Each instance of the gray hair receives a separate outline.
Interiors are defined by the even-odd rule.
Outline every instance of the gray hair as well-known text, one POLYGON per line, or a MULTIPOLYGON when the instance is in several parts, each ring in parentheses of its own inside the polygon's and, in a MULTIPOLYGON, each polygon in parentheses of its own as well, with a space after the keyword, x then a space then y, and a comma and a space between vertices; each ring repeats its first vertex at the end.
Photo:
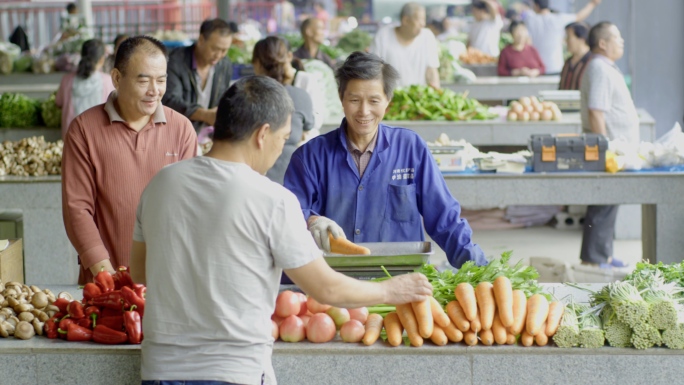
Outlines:
POLYGON ((347 85, 350 80, 381 80, 383 84, 383 90, 387 98, 391 100, 393 95, 393 91, 401 77, 396 69, 376 55, 358 51, 351 54, 340 67, 336 70, 336 78, 338 85, 339 98, 343 98, 347 85))
POLYGON ((403 20, 404 17, 410 17, 414 15, 420 10, 425 10, 425 8, 421 5, 415 2, 410 2, 405 4, 404 4, 400 12, 400 20, 403 20))
POLYGON ((257 130, 265 124, 269 124, 272 131, 276 131, 284 126, 294 110, 293 102, 283 85, 270 77, 262 76, 248 76, 240 79, 227 90, 220 99, 217 110, 217 116, 214 128, 213 140, 222 140, 230 142, 239 142, 248 138, 257 130))

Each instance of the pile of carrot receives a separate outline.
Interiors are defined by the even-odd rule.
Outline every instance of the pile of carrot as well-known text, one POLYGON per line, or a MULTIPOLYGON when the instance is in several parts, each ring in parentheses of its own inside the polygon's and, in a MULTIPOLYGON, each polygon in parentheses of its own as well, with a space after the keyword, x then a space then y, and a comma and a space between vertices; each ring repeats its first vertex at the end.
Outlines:
POLYGON ((369 317, 363 342, 367 345, 373 344, 379 338, 383 325, 387 336, 387 340, 392 347, 402 344, 404 330, 412 347, 420 347, 427 338, 435 345, 442 346, 450 342, 463 342, 470 347, 480 343, 487 346, 495 345, 515 344, 519 337, 522 346, 546 345, 555 333, 560 323, 564 310, 564 304, 558 301, 550 302, 542 294, 535 294, 528 298, 522 290, 513 290, 510 280, 504 276, 500 276, 492 282, 481 282, 474 286, 466 282, 458 284, 455 290, 456 300, 449 302, 445 310, 433 296, 426 300, 397 306, 395 312, 389 312, 381 322, 382 316, 373 314, 369 317))

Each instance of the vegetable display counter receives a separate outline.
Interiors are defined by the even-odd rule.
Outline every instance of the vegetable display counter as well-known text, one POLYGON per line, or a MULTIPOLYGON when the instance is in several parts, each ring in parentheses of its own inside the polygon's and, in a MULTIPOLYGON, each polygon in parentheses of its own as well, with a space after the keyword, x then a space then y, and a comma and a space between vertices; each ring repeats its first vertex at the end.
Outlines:
POLYGON ((30 137, 36 137, 43 136, 47 142, 54 142, 62 138, 61 135, 61 128, 32 127, 33 128, 0 128, 0 142, 9 141, 19 141, 22 139, 30 137))
MULTIPOLYGON (((681 384, 680 364, 684 358, 684 351, 659 348, 645 350, 605 347, 597 349, 568 348, 562 349, 555 346, 536 347, 506 346, 483 346, 467 347, 463 344, 452 344, 440 347, 427 343, 419 348, 401 346, 394 348, 379 341, 369 347, 358 344, 349 344, 337 340, 325 344, 275 342, 272 360, 278 382, 282 384, 363 384, 380 383, 403 384, 560 384, 681 384)), ((11 338, 0 340, 2 365, 0 371, 1 378, 11 378, 14 385, 45 383, 64 384, 119 385, 140 384, 140 345, 100 345, 93 343, 68 342, 36 337, 26 341, 11 338)), ((64 288, 50 287, 56 293, 64 288)), ((573 295, 582 296, 577 289, 573 295)))
POLYGON ((13 73, 9 75, 0 75, 0 94, 7 92, 17 93, 21 93, 33 98, 44 99, 54 92, 58 90, 62 77, 66 74, 61 72, 54 72, 56 73, 44 74, 20 73, 13 73))
MULTIPOLYGON (((560 121, 510 122, 502 118, 480 121, 384 121, 383 123, 392 126, 408 128, 416 132, 426 141, 436 141, 443 132, 453 140, 464 139, 475 146, 527 146, 531 134, 559 134, 578 133, 582 132, 581 118, 579 112, 574 113, 564 113, 560 121)), ((656 130, 654 118, 645 110, 639 108, 640 122, 640 132, 641 140, 651 142, 655 141, 656 130)), ((324 125, 320 132, 324 133, 336 129, 339 125, 324 125)))
POLYGON ((560 76, 541 76, 533 78, 527 77, 509 77, 488 76, 484 77, 478 77, 473 83, 449 83, 443 84, 443 87, 458 93, 468 92, 468 97, 474 98, 480 101, 497 101, 517 99, 525 96, 538 95, 540 91, 553 90, 557 90, 560 80, 560 76))

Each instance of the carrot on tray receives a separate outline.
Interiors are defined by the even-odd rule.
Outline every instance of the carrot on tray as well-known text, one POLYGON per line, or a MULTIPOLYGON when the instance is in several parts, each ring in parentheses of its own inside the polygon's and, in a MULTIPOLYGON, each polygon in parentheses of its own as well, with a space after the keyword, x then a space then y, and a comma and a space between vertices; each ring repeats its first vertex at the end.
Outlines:
POLYGON ((496 308, 493 291, 493 285, 489 282, 480 282, 475 289, 477 303, 480 314, 480 320, 483 330, 490 330, 492 325, 496 308))
POLYGON ((384 326, 387 336, 387 340, 391 346, 397 347, 401 344, 403 339, 402 335, 403 333, 403 328, 398 316, 396 312, 389 312, 385 317, 383 321, 384 326))
POLYGON ((433 332, 434 326, 434 322, 432 314, 431 304, 428 298, 424 300, 419 302, 412 302, 411 306, 417 322, 419 334, 425 339, 430 338, 433 332))
MULTIPOLYGON (((543 346, 547 345, 549 337, 543 332, 541 332, 534 336, 535 343, 539 346, 543 346)), ((543 326, 542 330, 544 330, 546 326, 546 322, 543 326)))
POLYGON ((447 313, 449 318, 456 328, 462 332, 465 332, 471 329, 471 324, 466 317, 458 301, 452 301, 447 304, 447 313))
POLYGON ((502 345, 506 344, 508 335, 506 328, 502 324, 499 318, 498 314, 496 314, 493 321, 492 327, 492 331, 494 340, 497 344, 502 345))
POLYGON ((449 317, 439 303, 434 297, 430 297, 429 299, 431 307, 432 314, 435 324, 436 324, 443 328, 447 326, 451 322, 449 317))
POLYGON ((527 313, 527 299, 524 292, 521 290, 513 290, 512 294, 513 300, 513 314, 514 320, 513 325, 510 326, 510 332, 514 335, 518 335, 524 330, 525 326, 526 319, 527 313))
POLYGON ((342 237, 336 238, 330 233, 328 233, 329 237, 331 251, 332 253, 350 255, 370 255, 371 253, 369 249, 363 246, 358 245, 342 237))
POLYGON ((528 300, 527 307, 526 330, 531 336, 534 336, 545 331, 542 327, 547 318, 549 310, 549 304, 547 298, 540 294, 533 294, 528 300))
POLYGON ((463 311, 465 315, 467 320, 471 322, 476 318, 478 309, 477 304, 474 287, 470 283, 462 282, 457 285, 454 291, 455 296, 463 311))
POLYGON ((435 324, 433 328, 433 332, 431 336, 429 337, 432 342, 436 345, 439 346, 443 346, 447 344, 448 340, 447 336, 446 336, 445 332, 439 325, 435 324))
POLYGON ((488 346, 492 346, 494 342, 494 339, 493 334, 491 329, 489 330, 482 330, 479 334, 480 339, 483 345, 488 346))
POLYGON ((379 337, 383 326, 383 319, 381 315, 377 314, 370 314, 366 321, 365 328, 365 332, 364 336, 362 340, 365 346, 371 345, 375 343, 379 337))
POLYGON ((549 304, 549 311, 546 324, 545 333, 548 337, 552 337, 556 332, 560 323, 560 321, 563 315, 565 308, 563 303, 559 301, 554 301, 549 304))
POLYGON ((511 345, 515 344, 516 340, 516 336, 512 334, 507 334, 507 339, 506 343, 507 345, 511 345))
POLYGON ((467 331, 464 335, 463 341, 464 341, 466 345, 470 346, 474 346, 478 344, 478 340, 477 335, 475 332, 471 331, 467 331))
POLYGON ((479 331, 483 330, 481 321, 479 311, 478 311, 474 320, 470 322, 470 330, 476 333, 481 332, 479 331))
POLYGON ((423 339, 419 333, 417 321, 410 302, 409 304, 396 305, 396 310, 400 321, 402 325, 406 331, 408 335, 411 345, 415 347, 419 347, 423 345, 423 339))
POLYGON ((504 276, 500 276, 494 280, 493 287, 494 296, 501 323, 505 327, 509 327, 514 323, 513 310, 512 287, 510 280, 504 276))
POLYGON ((463 340, 464 336, 462 331, 456 328, 456 327, 453 323, 449 323, 446 327, 442 328, 447 337, 451 342, 459 342, 463 340))
POLYGON ((531 336, 527 331, 523 331, 520 338, 520 341, 523 346, 528 347, 532 346, 534 342, 534 336, 531 336))

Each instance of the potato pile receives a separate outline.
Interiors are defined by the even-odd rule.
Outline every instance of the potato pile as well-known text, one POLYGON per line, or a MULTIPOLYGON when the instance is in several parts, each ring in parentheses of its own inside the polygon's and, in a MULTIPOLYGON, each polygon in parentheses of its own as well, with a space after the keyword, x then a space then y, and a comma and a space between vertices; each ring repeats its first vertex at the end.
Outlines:
POLYGON ((508 121, 560 121, 562 117, 562 114, 559 108, 555 103, 548 101, 541 102, 534 96, 529 97, 523 97, 518 100, 511 103, 507 118, 508 121))
POLYGON ((16 142, 6 141, 0 144, 0 175, 33 176, 60 175, 63 147, 63 141, 59 140, 56 142, 46 142, 43 136, 26 138, 16 142))
POLYGON ((44 323, 60 310, 56 306, 52 305, 57 298, 72 298, 71 294, 63 292, 56 296, 48 289, 42 290, 36 286, 30 286, 16 282, 9 282, 5 284, 0 281, 0 336, 6 338, 10 336, 20 339, 31 339, 35 334, 42 335, 44 323))

